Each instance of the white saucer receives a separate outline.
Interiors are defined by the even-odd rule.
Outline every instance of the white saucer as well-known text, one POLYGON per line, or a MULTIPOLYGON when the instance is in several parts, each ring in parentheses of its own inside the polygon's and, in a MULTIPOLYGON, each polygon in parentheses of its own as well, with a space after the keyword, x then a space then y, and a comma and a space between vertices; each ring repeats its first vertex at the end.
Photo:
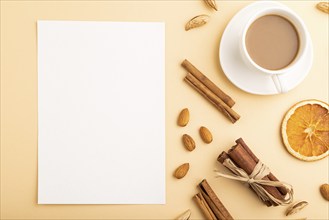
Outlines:
MULTIPOLYGON (((239 11, 231 20, 225 29, 220 43, 219 56, 221 66, 225 74, 230 81, 239 88, 249 93, 263 95, 271 95, 279 93, 276 88, 271 76, 252 70, 245 64, 240 53, 239 42, 240 35, 250 16, 259 10, 269 7, 281 7, 287 10, 291 10, 280 3, 269 1, 263 1, 251 4, 239 11)), ((309 33, 307 33, 310 43, 306 50, 306 55, 292 71, 291 73, 287 73, 279 76, 286 86, 286 92, 296 87, 307 75, 312 65, 313 57, 313 49, 309 33)))

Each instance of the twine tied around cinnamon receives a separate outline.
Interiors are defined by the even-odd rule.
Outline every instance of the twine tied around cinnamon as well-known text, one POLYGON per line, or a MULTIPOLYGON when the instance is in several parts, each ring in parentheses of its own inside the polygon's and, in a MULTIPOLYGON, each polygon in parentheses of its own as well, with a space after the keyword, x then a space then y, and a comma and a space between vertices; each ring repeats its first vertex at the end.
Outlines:
POLYGON ((264 201, 270 201, 278 205, 286 205, 290 204, 293 200, 293 190, 292 186, 286 183, 279 181, 262 180, 263 177, 267 176, 270 172, 269 168, 260 161, 256 165, 252 173, 249 175, 242 169, 236 166, 230 158, 227 158, 223 163, 224 166, 234 173, 232 174, 225 174, 215 170, 216 174, 216 177, 222 177, 247 183, 256 193, 259 198, 264 201), (281 199, 276 198, 264 189, 263 186, 283 187, 287 190, 287 194, 281 199))

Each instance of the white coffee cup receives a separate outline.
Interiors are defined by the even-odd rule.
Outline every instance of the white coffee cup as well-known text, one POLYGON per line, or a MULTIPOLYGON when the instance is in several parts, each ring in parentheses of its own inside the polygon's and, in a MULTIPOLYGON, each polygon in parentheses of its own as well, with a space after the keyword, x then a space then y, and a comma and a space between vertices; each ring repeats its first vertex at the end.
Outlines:
POLYGON ((240 39, 240 48, 243 59, 246 64, 252 69, 263 74, 270 75, 274 83, 278 93, 283 93, 287 92, 284 80, 280 76, 284 74, 291 73, 295 66, 299 64, 302 60, 305 55, 307 46, 310 40, 307 36, 307 31, 306 27, 304 23, 298 15, 292 11, 288 9, 280 8, 272 7, 274 8, 268 8, 260 11, 256 13, 248 20, 247 25, 243 29, 240 39), (290 21, 295 28, 298 34, 299 38, 299 47, 298 52, 296 56, 292 62, 287 66, 281 69, 277 70, 272 70, 266 69, 260 66, 256 63, 253 60, 250 56, 247 50, 246 42, 246 38, 247 32, 254 21, 261 17, 266 15, 277 15, 282 17, 290 21))

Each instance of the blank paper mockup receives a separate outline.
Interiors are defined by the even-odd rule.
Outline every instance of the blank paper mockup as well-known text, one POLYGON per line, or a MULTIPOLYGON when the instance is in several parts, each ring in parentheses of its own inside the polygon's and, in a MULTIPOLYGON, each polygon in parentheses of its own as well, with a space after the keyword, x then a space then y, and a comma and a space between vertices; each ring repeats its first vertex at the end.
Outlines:
POLYGON ((165 30, 164 23, 152 22, 99 22, 65 21, 38 21, 38 204, 165 204, 165 198, 165 63, 165 30))

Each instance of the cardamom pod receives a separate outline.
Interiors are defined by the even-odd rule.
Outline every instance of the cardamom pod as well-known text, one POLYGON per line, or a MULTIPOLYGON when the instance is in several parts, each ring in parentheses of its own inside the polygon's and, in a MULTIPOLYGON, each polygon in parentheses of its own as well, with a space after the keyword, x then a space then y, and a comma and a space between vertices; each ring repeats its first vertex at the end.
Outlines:
POLYGON ((206 24, 210 19, 211 18, 207 15, 200 15, 195 17, 193 17, 190 21, 189 20, 185 26, 185 30, 187 31, 191 29, 199 27, 206 24))
POLYGON ((205 3, 210 7, 217 11, 218 9, 217 10, 217 5, 215 0, 204 0, 205 3))
POLYGON ((188 210, 187 210, 182 214, 178 217, 177 216, 176 220, 189 220, 191 215, 191 212, 189 208, 188 210))
POLYGON ((329 14, 329 2, 319 2, 316 6, 320 11, 324 12, 329 14))
POLYGON ((286 216, 288 216, 292 214, 294 214, 298 212, 302 209, 308 205, 308 202, 304 201, 299 201, 301 202, 297 202, 288 207, 288 208, 286 212, 286 216))

